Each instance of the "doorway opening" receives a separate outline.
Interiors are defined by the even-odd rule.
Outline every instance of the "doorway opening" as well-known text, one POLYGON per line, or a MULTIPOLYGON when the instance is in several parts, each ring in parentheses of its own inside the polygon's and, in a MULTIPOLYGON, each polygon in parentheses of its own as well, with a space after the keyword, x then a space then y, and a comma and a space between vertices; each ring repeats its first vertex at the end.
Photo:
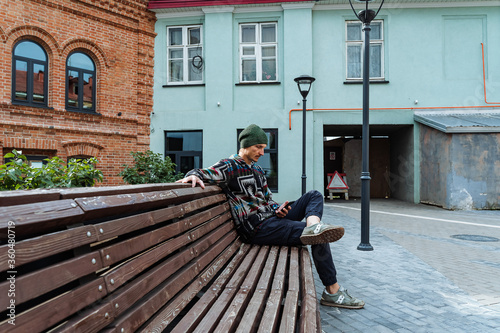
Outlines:
MULTIPOLYGON (((412 201, 414 189, 414 172, 413 163, 414 159, 413 138, 413 126, 407 125, 370 125, 369 169, 371 178, 370 185, 370 198, 395 198, 406 201, 412 201)), ((324 156, 324 195, 328 197, 328 174, 332 174, 336 171, 345 175, 347 184, 349 188, 348 193, 349 198, 361 198, 362 143, 362 125, 324 125, 324 141, 323 146, 324 156)), ((338 194, 339 198, 344 199, 344 195, 338 194)))

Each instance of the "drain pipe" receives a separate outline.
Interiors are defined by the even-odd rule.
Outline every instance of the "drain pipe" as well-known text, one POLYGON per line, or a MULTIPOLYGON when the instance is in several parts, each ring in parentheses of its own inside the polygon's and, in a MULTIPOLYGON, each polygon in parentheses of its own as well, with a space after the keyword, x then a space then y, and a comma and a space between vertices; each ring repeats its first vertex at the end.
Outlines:
POLYGON ((486 95, 486 87, 485 74, 485 70, 484 53, 484 47, 483 43, 481 43, 482 53, 482 58, 483 76, 483 80, 484 96, 484 100, 486 104, 500 104, 500 102, 487 102, 486 95))

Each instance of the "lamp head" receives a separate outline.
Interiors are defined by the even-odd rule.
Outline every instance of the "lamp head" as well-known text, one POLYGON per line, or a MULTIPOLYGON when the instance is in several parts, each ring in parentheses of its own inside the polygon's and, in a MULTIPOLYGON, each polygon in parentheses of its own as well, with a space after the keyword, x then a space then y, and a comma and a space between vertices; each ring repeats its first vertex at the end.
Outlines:
POLYGON ((308 75, 302 75, 296 78, 293 80, 297 83, 299 91, 305 100, 310 90, 312 84, 315 80, 315 78, 308 75))
POLYGON ((376 12, 373 10, 369 9, 367 10, 361 10, 358 14, 358 16, 361 22, 365 24, 370 24, 372 20, 376 17, 376 12))
POLYGON ((351 5, 351 8, 356 16, 363 24, 368 25, 369 25, 374 18, 375 18, 382 7, 384 3, 384 0, 382 0, 380 5, 377 11, 376 12, 370 9, 368 9, 368 4, 375 0, 354 0, 357 2, 365 3, 365 10, 363 10, 358 13, 356 13, 351 0, 349 0, 349 4, 351 5))

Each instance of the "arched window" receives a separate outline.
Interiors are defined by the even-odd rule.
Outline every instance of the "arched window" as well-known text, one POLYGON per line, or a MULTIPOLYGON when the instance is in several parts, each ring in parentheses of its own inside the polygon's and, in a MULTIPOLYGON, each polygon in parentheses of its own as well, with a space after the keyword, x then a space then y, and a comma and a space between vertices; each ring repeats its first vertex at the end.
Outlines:
POLYGON ((48 65, 48 58, 44 49, 38 44, 29 40, 23 40, 15 45, 13 51, 13 63, 12 101, 16 104, 22 104, 36 106, 47 106, 48 78, 47 79, 48 65))
POLYGON ((78 51, 72 53, 68 56, 66 70, 66 106, 67 110, 86 112, 95 112, 95 75, 96 77, 95 65, 93 61, 87 54, 78 51))

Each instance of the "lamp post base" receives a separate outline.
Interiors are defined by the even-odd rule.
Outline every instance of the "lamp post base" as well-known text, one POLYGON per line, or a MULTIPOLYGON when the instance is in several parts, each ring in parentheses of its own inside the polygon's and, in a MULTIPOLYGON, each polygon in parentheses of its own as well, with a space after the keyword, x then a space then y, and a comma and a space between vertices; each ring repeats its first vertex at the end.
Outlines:
POLYGON ((370 245, 372 244, 366 243, 360 243, 357 248, 357 250, 364 251, 372 251, 375 249, 370 245))

